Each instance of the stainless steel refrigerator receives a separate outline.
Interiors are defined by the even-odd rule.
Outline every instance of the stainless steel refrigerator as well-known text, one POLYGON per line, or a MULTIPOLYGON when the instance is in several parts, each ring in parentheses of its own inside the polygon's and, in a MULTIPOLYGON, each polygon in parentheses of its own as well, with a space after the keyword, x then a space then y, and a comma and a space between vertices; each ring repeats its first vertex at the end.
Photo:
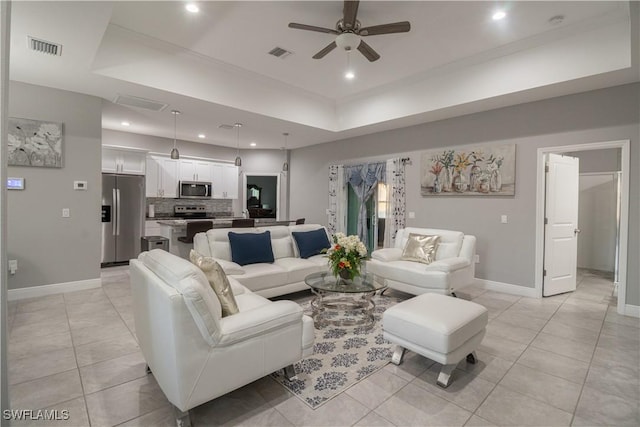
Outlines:
POLYGON ((125 263, 139 255, 141 247, 141 238, 144 228, 145 198, 145 176, 109 174, 102 174, 102 251, 101 266, 115 265, 125 263))

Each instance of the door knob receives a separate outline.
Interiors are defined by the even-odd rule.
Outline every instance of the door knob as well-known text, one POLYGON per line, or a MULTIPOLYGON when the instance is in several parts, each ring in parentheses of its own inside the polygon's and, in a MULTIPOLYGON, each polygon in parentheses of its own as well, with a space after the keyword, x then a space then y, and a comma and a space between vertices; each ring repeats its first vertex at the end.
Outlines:
POLYGON ((578 235, 581 231, 581 230, 576 228, 575 230, 574 228, 574 235, 578 235))

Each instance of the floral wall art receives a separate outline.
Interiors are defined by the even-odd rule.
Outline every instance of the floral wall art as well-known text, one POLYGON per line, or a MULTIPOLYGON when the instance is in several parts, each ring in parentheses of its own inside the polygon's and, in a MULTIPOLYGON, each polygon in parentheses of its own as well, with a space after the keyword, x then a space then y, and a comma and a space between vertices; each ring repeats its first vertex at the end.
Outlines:
POLYGON ((32 166, 62 168, 62 123, 48 122, 28 119, 16 118, 9 118, 8 141, 8 166, 32 166))
POLYGON ((515 144, 495 145, 468 146, 454 149, 441 149, 425 151, 421 156, 421 196, 515 196, 515 144))

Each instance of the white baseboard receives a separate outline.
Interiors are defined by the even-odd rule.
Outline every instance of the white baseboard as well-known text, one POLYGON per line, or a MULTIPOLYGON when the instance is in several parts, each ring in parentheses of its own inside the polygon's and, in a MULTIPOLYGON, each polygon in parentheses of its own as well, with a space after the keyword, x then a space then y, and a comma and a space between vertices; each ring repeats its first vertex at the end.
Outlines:
POLYGON ((538 298, 537 292, 535 288, 531 288, 505 283, 482 279, 475 278, 475 285, 483 289, 499 292, 532 298, 538 298))
POLYGON ((640 318, 640 306, 626 304, 625 306, 625 310, 624 315, 640 318))
POLYGON ((8 289, 8 299, 9 301, 50 295, 62 293, 90 289, 102 287, 102 280, 99 278, 85 280, 61 283, 13 289, 8 289))

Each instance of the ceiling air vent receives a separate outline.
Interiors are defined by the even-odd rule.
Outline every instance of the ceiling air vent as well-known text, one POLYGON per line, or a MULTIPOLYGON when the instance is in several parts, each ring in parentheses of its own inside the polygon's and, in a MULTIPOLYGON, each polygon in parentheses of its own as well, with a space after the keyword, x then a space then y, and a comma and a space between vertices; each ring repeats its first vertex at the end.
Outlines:
POLYGON ((38 52, 52 55, 61 56, 62 45, 31 37, 32 36, 27 36, 28 46, 31 50, 38 52))
POLYGON ((278 58, 283 59, 292 53, 292 52, 289 51, 285 49, 278 47, 276 47, 267 53, 278 58))
POLYGON ((233 129, 236 127, 233 125, 226 124, 222 124, 217 127, 222 129, 229 130, 233 129))
POLYGON ((168 107, 168 104, 156 101, 133 96, 127 95, 118 94, 114 101, 114 103, 121 105, 149 110, 159 112, 163 110, 168 107))

